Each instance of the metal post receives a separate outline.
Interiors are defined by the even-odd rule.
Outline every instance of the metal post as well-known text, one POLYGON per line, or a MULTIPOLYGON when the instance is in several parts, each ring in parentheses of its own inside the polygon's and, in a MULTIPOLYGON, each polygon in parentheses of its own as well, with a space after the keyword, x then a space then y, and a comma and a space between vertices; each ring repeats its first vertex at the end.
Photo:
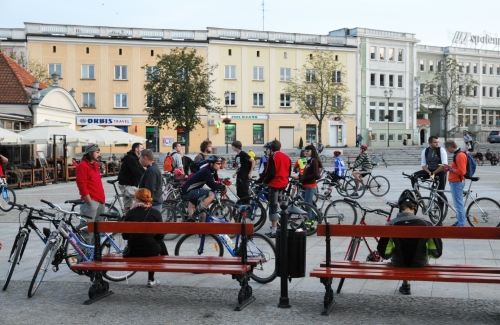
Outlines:
POLYGON ((387 113, 386 117, 388 125, 387 142, 388 147, 390 146, 389 143, 389 120, 390 116, 389 111, 389 106, 390 98, 392 97, 393 93, 392 89, 388 90, 390 91, 385 90, 384 93, 384 95, 387 99, 388 100, 387 113))
MULTIPOLYGON (((230 96, 229 90, 224 92, 225 102, 225 106, 226 110, 225 119, 228 119, 228 107, 230 96)), ((225 126, 224 131, 224 137, 226 144, 226 154, 228 154, 228 147, 227 130, 227 123, 224 123, 225 126)))
POLYGON ((287 207, 288 207, 286 202, 281 202, 280 206, 281 210, 280 214, 281 218, 280 225, 281 223, 280 234, 280 273, 279 275, 281 279, 280 285, 281 289, 281 294, 279 302, 278 308, 289 308, 292 306, 289 304, 288 291, 288 247, 287 233, 289 213, 288 214, 287 207))

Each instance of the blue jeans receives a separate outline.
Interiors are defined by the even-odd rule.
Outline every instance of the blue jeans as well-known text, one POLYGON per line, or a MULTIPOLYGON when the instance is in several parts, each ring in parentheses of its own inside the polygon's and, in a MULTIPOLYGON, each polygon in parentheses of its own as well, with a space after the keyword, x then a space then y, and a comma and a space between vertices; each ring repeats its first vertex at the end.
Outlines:
POLYGON ((464 181, 458 182, 449 182, 451 192, 455 209, 457 210, 457 226, 465 226, 465 211, 463 194, 463 190, 465 186, 465 179, 464 181))
MULTIPOLYGON (((305 191, 304 197, 304 201, 311 204, 313 203, 313 197, 317 190, 317 187, 314 187, 310 188, 306 188, 305 191)), ((306 209, 308 216, 308 221, 312 221, 313 219, 312 211, 309 206, 306 209)))

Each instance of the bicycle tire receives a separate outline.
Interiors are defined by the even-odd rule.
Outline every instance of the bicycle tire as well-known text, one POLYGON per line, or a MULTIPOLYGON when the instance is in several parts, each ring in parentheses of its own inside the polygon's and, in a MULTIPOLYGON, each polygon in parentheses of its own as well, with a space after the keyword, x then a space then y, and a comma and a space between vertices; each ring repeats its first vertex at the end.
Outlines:
POLYGON ((356 224, 357 220, 357 212, 354 206, 348 202, 341 199, 332 202, 328 205, 323 216, 325 223, 330 219, 334 219, 338 220, 337 224, 344 224, 348 225, 352 224, 352 225, 356 224))
POLYGON ((418 200, 419 211, 418 209, 417 215, 422 215, 428 217, 430 221, 433 225, 442 225, 443 220, 444 220, 441 209, 437 201, 434 200, 432 204, 433 205, 428 208, 429 204, 428 202, 432 199, 429 197, 423 197, 418 200))
POLYGON ((349 197, 349 196, 346 190, 346 186, 348 182, 354 178, 350 176, 347 176, 340 180, 339 181, 339 186, 336 187, 338 194, 344 197, 349 197))
MULTIPOLYGON (((168 200, 163 202, 161 215, 164 222, 180 222, 185 221, 185 219, 182 213, 177 207, 177 202, 168 200)), ((164 240, 173 240, 179 237, 181 235, 179 234, 165 234, 164 240)))
MULTIPOLYGON (((68 240, 66 240, 64 250, 64 258, 67 265, 73 272, 80 275, 84 275, 84 272, 76 270, 71 269, 71 265, 72 266, 79 263, 83 260, 80 254, 73 247, 68 240)), ((87 224, 80 224, 75 228, 76 230, 74 233, 78 238, 81 241, 87 244, 90 237, 93 245, 93 234, 91 237, 87 230, 88 228, 87 224), (85 239, 83 234, 87 234, 88 239, 85 239)), ((80 246, 80 248, 88 257, 90 254, 86 248, 80 246)))
POLYGON ((364 195, 366 190, 366 186, 364 184, 363 187, 358 188, 358 185, 360 181, 354 178, 350 179, 345 185, 345 190, 348 198, 358 199, 360 198, 364 195), (355 195, 356 191, 359 194, 355 195))
POLYGON ((500 226, 500 205, 494 200, 490 198, 483 197, 473 200, 469 205, 466 212, 466 217, 469 224, 474 227, 496 227, 500 226))
POLYGON ((234 201, 227 199, 221 199, 218 201, 213 201, 209 209, 209 214, 217 218, 222 219, 228 222, 235 222, 235 218, 236 214, 234 207, 234 201))
POLYGON ((118 215, 120 216, 120 220, 124 215, 114 204, 112 205, 108 203, 105 203, 105 207, 104 211, 107 212, 113 212, 118 213, 118 215))
POLYGON ((313 201, 316 205, 319 199, 318 195, 326 196, 327 198, 331 196, 331 185, 327 184, 325 184, 326 179, 322 178, 324 179, 320 179, 316 182, 317 184, 317 190, 314 194, 313 199, 313 201))
POLYGON ((302 201, 293 202, 293 205, 307 212, 307 209, 312 209, 312 217, 315 222, 315 226, 311 228, 306 226, 305 223, 308 219, 308 214, 296 214, 290 213, 289 219, 292 229, 296 229, 302 227, 308 236, 315 234, 317 230, 317 224, 322 224, 322 213, 312 204, 302 201), (298 226, 294 228, 294 224, 298 226), (294 218, 294 215, 299 217, 294 218))
MULTIPOLYGON (((244 197, 238 200, 235 204, 244 204, 241 202, 253 202, 249 204, 252 209, 249 216, 247 213, 246 220, 248 222, 252 222, 254 226, 254 232, 260 230, 265 223, 267 219, 267 211, 259 199, 255 199, 249 196, 248 197, 244 197)), ((241 222, 238 211, 237 213, 237 217, 236 218, 237 222, 241 222)))
POLYGON ((39 263, 34 274, 28 290, 28 296, 29 298, 33 297, 36 292, 39 288, 45 274, 53 259, 58 248, 55 242, 52 241, 54 237, 50 237, 45 247, 43 252, 39 263))
POLYGON ((7 288, 13 274, 16 264, 19 262, 23 248, 23 247, 27 241, 28 237, 26 233, 21 231, 16 237, 9 259, 9 266, 7 272, 7 274, 3 288, 4 292, 7 288))
POLYGON ((320 160, 322 163, 326 163, 328 159, 325 155, 320 155, 320 160))
POLYGON ((372 177, 369 183, 368 184, 369 191, 375 196, 379 197, 383 196, 387 194, 390 188, 390 183, 386 177, 382 176, 378 176, 372 177))
POLYGON ((222 243, 218 237, 214 235, 202 235, 190 234, 181 236, 177 243, 175 247, 175 256, 197 256, 201 255, 206 256, 223 256, 224 252, 224 247, 222 243), (205 240, 203 248, 204 249, 201 253, 201 239, 204 238, 205 240))
MULTIPOLYGON (((116 245, 120 248, 121 251, 117 251, 111 243, 109 238, 105 239, 101 246, 101 254, 104 255, 112 254, 113 255, 118 255, 122 256, 122 252, 127 244, 127 241, 122 238, 121 234, 117 233, 112 233, 111 237, 116 245)), ((133 271, 126 272, 120 271, 107 271, 103 273, 104 277, 109 280, 115 282, 123 281, 133 276, 137 272, 133 271)))
POLYGON ((6 186, 2 186, 4 187, 1 192, 0 199, 0 210, 7 212, 13 209, 14 205, 10 205, 9 202, 16 203, 16 195, 14 191, 6 186))
MULTIPOLYGON (((355 253, 360 242, 360 238, 358 237, 353 237, 351 241, 351 244, 349 248, 349 252, 347 258, 348 261, 352 261, 355 257, 355 253)), ((345 279, 346 278, 342 278, 339 280, 339 284, 337 288, 337 294, 339 294, 340 293, 344 283, 345 279)))
POLYGON ((251 278, 255 281, 263 284, 272 282, 277 276, 276 269, 276 248, 274 243, 268 237, 258 233, 254 233, 254 235, 248 237, 247 246, 247 258, 256 257, 264 257, 265 261, 255 266, 252 273, 251 278))

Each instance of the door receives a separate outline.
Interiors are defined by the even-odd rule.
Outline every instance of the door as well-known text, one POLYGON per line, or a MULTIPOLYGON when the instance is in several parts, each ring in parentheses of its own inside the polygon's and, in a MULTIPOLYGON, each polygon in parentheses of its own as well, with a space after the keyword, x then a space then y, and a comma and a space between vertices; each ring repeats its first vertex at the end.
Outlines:
POLYGON ((281 148, 284 149, 293 149, 294 147, 294 128, 292 127, 280 127, 279 132, 279 140, 281 143, 281 148))
POLYGON ((420 143, 422 146, 425 142, 425 131, 423 128, 420 132, 420 143))
POLYGON ((338 146, 338 126, 336 125, 330 125, 328 134, 329 136, 328 143, 329 145, 334 147, 338 146))

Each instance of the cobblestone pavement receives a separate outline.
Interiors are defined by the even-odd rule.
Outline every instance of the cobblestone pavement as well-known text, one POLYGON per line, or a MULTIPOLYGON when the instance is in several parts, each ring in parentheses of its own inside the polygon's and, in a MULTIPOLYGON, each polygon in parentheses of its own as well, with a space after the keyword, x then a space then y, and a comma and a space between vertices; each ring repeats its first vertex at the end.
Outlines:
MULTIPOLYGON (((43 248, 42 243, 36 236, 32 236, 22 261, 16 269, 8 290, 0 293, 0 324, 23 324, 46 323, 62 324, 105 323, 114 324, 126 322, 132 324, 142 322, 150 324, 220 324, 248 322, 259 324, 287 323, 292 324, 315 323, 365 324, 449 324, 500 324, 499 285, 431 282, 412 282, 412 296, 403 296, 398 293, 399 282, 349 279, 345 282, 342 293, 336 296, 337 303, 330 317, 321 316, 324 288, 316 278, 293 279, 289 284, 291 309, 278 309, 280 283, 279 278, 264 286, 251 281, 257 300, 241 312, 233 312, 239 286, 230 276, 218 275, 171 273, 158 273, 157 277, 161 282, 161 286, 153 289, 145 288, 147 274, 141 272, 129 279, 129 283, 110 283, 115 294, 89 306, 83 306, 90 283, 86 277, 74 275, 64 264, 57 273, 49 271, 35 297, 27 299, 27 289, 43 248)), ((438 263, 500 265, 500 241, 445 240, 443 256, 438 263)), ((75 182, 16 190, 18 202, 41 207, 40 198, 58 203, 78 197, 75 182)), ((362 205, 384 208, 387 200, 396 200, 402 190, 409 187, 409 181, 400 176, 402 171, 410 172, 418 170, 418 166, 390 166, 374 170, 374 175, 385 175, 391 182, 391 190, 385 197, 379 198, 367 193, 359 200, 362 205)), ((7 271, 8 254, 18 227, 19 213, 12 211, 7 213, 0 213, 0 239, 4 244, 4 249, 0 250, 0 286, 7 271)), ((479 166, 475 175, 482 179, 473 185, 473 189, 479 196, 488 196, 498 199, 496 195, 500 177, 500 168, 493 166, 479 166)), ((307 254, 306 275, 324 259, 325 249, 324 239, 313 236, 307 238, 307 254)), ((348 239, 336 238, 332 241, 332 254, 334 259, 343 259, 348 243, 348 239)), ((370 224, 383 224, 386 220, 379 216, 371 216, 366 220, 370 224)), ((105 183, 107 197, 111 198, 113 191, 111 186, 105 183)), ((357 258, 361 260, 368 254, 363 246, 357 258)), ((176 241, 167 242, 167 246, 172 253, 176 241)), ((260 232, 269 232, 269 221, 260 232)), ((229 175, 234 171, 224 171, 225 175, 229 175)))

